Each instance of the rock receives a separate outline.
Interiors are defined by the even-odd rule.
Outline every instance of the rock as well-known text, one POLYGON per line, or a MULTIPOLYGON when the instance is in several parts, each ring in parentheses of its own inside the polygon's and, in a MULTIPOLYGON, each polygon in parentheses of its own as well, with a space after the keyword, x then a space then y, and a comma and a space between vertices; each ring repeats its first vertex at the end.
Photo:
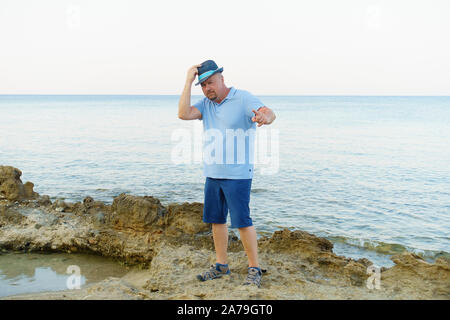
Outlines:
POLYGON ((104 224, 105 222, 105 216, 103 212, 98 212, 95 216, 96 222, 100 224, 104 224))
POLYGON ((382 274, 381 284, 391 286, 400 286, 402 291, 408 291, 412 293, 419 292, 424 296, 432 296, 438 299, 447 299, 450 295, 450 260, 443 257, 436 259, 435 263, 429 263, 419 256, 413 253, 406 251, 400 254, 392 256, 391 259, 396 265, 384 271, 382 274))
POLYGON ((88 196, 83 199, 83 204, 86 206, 90 206, 90 204, 94 202, 94 199, 92 197, 88 196))
POLYGON ((20 213, 19 211, 14 208, 8 208, 10 207, 0 205, 0 224, 9 225, 20 225, 27 220, 25 216, 20 213))
POLYGON ((57 199, 54 203, 55 204, 53 204, 55 208, 63 208, 67 207, 66 203, 62 200, 61 199, 57 199))
POLYGON ((67 205, 64 200, 58 199, 54 201, 51 207, 53 209, 58 212, 65 212, 65 209, 69 207, 67 205))
POLYGON ((366 267, 368 267, 372 265, 372 263, 369 259, 365 258, 361 258, 355 261, 361 264, 366 267))
POLYGON ((22 175, 22 172, 18 169, 11 166, 0 166, 0 184, 1 184, 8 179, 16 180, 20 180, 20 176, 22 175))
POLYGON ((4 181, 0 187, 0 195, 8 200, 12 201, 24 198, 24 194, 23 185, 20 183, 14 180, 10 179, 4 181))
POLYGON ((52 203, 49 196, 47 195, 42 195, 44 196, 40 196, 37 201, 38 204, 43 206, 47 206, 52 205, 52 203))
POLYGON ((300 230, 291 231, 286 228, 279 231, 275 231, 271 238, 266 238, 260 239, 259 244, 261 250, 267 250, 274 253, 283 253, 292 255, 296 257, 300 263, 306 263, 321 271, 327 277, 332 277, 339 278, 345 282, 355 286, 362 286, 368 277, 367 272, 367 265, 373 264, 366 258, 356 261, 334 254, 332 250, 333 244, 328 240, 300 230))
POLYGON ((102 201, 94 201, 90 204, 90 208, 93 209, 105 209, 106 206, 105 205, 102 201))
POLYGON ((28 181, 24 185, 24 190, 25 198, 28 199, 35 199, 39 197, 39 194, 33 191, 34 185, 33 183, 28 181))
POLYGON ((436 259, 435 264, 438 265, 439 265, 448 270, 450 270, 450 259, 444 257, 440 257, 436 259))
POLYGON ((114 198, 111 208, 111 214, 108 221, 117 228, 129 228, 137 230, 149 230, 153 224, 156 224, 158 219, 165 215, 167 211, 165 207, 161 205, 159 199, 149 196, 135 196, 122 193, 117 197, 114 198))
POLYGON ((211 224, 207 224, 202 221, 203 213, 203 203, 184 203, 182 204, 169 204, 168 208, 168 212, 162 219, 166 227, 167 225, 166 234, 171 235, 176 235, 182 233, 192 234, 190 235, 197 234, 203 232, 207 232, 211 230, 211 224))
POLYGON ((349 280, 352 285, 357 286, 361 286, 366 283, 365 282, 368 277, 367 271, 367 267, 364 265, 355 261, 351 261, 346 265, 343 267, 345 277, 349 280))
POLYGON ((0 198, 4 198, 8 200, 13 201, 20 200, 24 198, 24 187, 20 178, 22 173, 19 169, 9 166, 0 166, 0 198))
POLYGON ((10 201, 18 201, 26 199, 36 199, 39 195, 33 191, 34 183, 28 182, 24 185, 19 177, 23 174, 20 170, 11 166, 0 166, 0 199, 2 198, 6 199, 10 201))
POLYGON ((307 232, 298 230, 292 231, 286 228, 279 231, 275 231, 271 238, 263 240, 261 244, 265 247, 273 249, 277 251, 292 251, 290 252, 302 251, 309 250, 307 251, 332 252, 333 244, 329 240, 322 238, 318 237, 307 232))

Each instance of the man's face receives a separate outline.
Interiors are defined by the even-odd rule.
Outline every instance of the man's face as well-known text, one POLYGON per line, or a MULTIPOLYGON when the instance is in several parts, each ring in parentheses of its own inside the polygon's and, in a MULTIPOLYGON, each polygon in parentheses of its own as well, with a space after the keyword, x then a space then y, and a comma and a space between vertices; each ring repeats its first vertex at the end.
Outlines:
POLYGON ((216 73, 203 82, 201 84, 202 89, 205 96, 209 99, 213 101, 216 100, 223 89, 223 78, 221 74, 222 73, 216 73))

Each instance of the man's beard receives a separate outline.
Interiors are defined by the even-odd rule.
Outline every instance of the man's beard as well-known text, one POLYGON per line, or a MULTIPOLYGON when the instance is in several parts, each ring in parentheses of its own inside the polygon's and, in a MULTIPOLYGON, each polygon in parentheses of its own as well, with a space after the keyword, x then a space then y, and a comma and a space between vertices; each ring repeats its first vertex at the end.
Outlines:
POLYGON ((213 101, 217 99, 217 95, 213 92, 211 92, 207 94, 208 99, 209 99, 213 101))

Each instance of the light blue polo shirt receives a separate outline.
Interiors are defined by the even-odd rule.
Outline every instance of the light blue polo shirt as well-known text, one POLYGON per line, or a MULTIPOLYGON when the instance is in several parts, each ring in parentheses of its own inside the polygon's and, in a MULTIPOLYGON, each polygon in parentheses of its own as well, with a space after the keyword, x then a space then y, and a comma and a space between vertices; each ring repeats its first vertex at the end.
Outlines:
POLYGON ((241 90, 231 87, 227 97, 220 103, 216 103, 205 97, 193 105, 201 112, 204 132, 203 153, 203 173, 205 177, 231 179, 248 179, 253 178, 256 125, 251 119, 254 115, 253 111, 265 105, 259 99, 246 90, 241 90))

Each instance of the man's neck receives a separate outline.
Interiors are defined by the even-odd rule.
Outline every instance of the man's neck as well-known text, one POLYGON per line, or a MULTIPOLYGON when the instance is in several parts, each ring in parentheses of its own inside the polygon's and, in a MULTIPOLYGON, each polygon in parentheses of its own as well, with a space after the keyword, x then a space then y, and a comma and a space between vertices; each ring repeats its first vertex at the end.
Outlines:
POLYGON ((231 89, 229 88, 227 88, 224 94, 224 96, 219 100, 214 101, 219 104, 227 97, 231 89))

